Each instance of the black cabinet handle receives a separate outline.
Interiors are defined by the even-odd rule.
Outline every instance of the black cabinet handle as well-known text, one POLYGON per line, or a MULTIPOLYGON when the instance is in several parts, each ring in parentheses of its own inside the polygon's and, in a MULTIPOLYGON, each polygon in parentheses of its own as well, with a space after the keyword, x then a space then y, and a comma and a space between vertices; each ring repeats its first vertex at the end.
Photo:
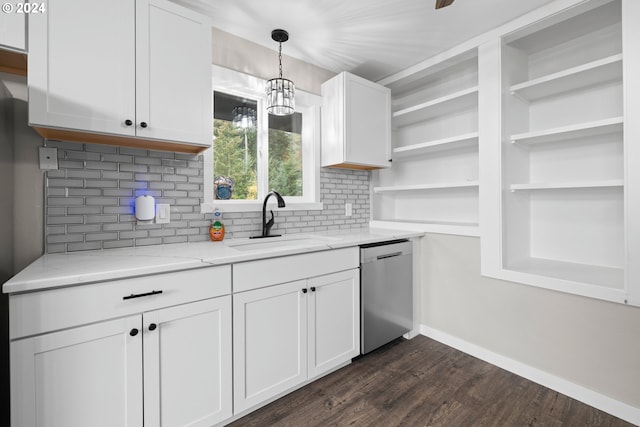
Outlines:
POLYGON ((148 328, 150 330, 148 331, 153 331, 157 328, 157 324, 153 323, 151 323, 148 328))
POLYGON ((125 119, 125 125, 127 126, 131 126, 133 124, 132 120, 127 119, 126 121, 125 119))
POLYGON ((303 287, 302 292, 306 294, 308 291, 305 287, 304 289, 303 287))
POLYGON ((145 128, 149 125, 145 122, 141 122, 140 125, 140 127, 145 128))
POLYGON ((137 298, 149 296, 153 295, 162 294, 163 292, 162 290, 156 291, 157 290, 153 290, 151 291, 146 293, 136 294, 132 294, 128 296, 124 296, 123 299, 123 300, 127 300, 137 298))
POLYGON ((129 333, 132 337, 137 335, 139 332, 140 331, 136 328, 133 328, 129 333))
POLYGON ((315 293, 316 289, 315 287, 311 287, 310 289, 313 293, 314 291, 315 293))

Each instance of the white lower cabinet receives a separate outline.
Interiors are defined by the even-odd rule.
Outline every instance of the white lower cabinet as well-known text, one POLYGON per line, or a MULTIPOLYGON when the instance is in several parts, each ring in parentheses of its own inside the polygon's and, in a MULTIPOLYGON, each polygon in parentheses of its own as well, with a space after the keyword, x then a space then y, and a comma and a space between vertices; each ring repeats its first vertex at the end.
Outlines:
POLYGON ((352 270, 262 288, 234 294, 234 413, 238 414, 294 387, 309 379, 319 376, 359 355, 359 269, 352 270))
POLYGON ((209 427, 233 415, 231 392, 232 386, 231 299, 230 295, 173 307, 167 308, 144 314, 143 358, 144 374, 144 425, 170 427, 176 426, 209 427))
POLYGON ((354 247, 218 266, 14 294, 10 294, 11 410, 11 427, 113 427, 207 427, 226 423, 235 415, 245 412, 347 363, 360 352, 360 322, 359 249, 354 247))
POLYGON ((360 353, 360 299, 359 270, 355 269, 347 271, 314 278, 308 280, 308 285, 310 292, 307 303, 308 315, 308 378, 314 378, 351 359, 360 353))
POLYGON ((142 327, 142 317, 137 315, 24 339, 11 343, 11 403, 12 426, 65 427, 104 427, 119 426, 134 427, 143 425, 142 395, 143 391, 141 335, 132 336, 131 331, 140 331, 142 327))
POLYGON ((232 333, 231 266, 218 266, 48 290, 10 295, 11 351, 11 426, 16 427, 114 427, 146 427, 211 426, 232 417, 232 333))
POLYGON ((297 281, 290 283, 234 294, 234 413, 239 413, 306 380, 307 376, 307 309, 306 296, 302 291, 306 286, 306 281, 297 281))

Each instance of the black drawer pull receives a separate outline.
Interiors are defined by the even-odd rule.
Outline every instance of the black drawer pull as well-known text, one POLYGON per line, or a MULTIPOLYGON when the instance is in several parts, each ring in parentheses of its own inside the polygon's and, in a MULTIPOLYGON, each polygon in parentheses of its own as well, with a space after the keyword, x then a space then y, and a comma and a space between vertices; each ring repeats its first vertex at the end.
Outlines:
POLYGON ((153 290, 151 291, 146 293, 136 294, 132 294, 128 296, 124 296, 123 299, 124 300, 132 299, 137 298, 155 295, 164 293, 163 292, 162 290, 155 291, 157 290, 153 290))
POLYGON ((133 328, 129 333, 132 337, 137 335, 139 331, 138 330, 137 328, 133 328))
POLYGON ((153 323, 151 323, 148 328, 150 330, 148 331, 153 331, 157 328, 157 324, 153 323))
POLYGON ((303 288, 302 291, 305 295, 308 291, 306 288, 303 288))

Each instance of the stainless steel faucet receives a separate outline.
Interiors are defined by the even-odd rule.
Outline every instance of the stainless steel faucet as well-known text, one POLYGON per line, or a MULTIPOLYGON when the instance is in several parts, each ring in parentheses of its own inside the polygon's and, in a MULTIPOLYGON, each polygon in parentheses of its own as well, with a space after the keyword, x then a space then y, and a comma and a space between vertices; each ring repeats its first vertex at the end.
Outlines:
POLYGON ((251 238, 258 238, 277 237, 281 235, 271 235, 270 232, 271 229, 274 224, 274 215, 272 210, 270 210, 271 216, 269 221, 266 220, 266 208, 268 200, 272 195, 276 197, 278 206, 278 208, 282 208, 286 206, 284 200, 279 193, 273 190, 266 195, 263 203, 262 216, 262 234, 259 236, 251 236, 251 238))

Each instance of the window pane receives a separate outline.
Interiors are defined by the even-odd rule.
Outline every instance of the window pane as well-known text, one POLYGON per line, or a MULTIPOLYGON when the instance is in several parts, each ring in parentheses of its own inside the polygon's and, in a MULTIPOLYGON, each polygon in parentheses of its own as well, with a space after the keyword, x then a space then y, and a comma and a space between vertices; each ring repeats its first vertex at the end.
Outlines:
POLYGON ((214 199, 229 199, 250 200, 257 199, 257 138, 255 114, 257 102, 218 92, 214 92, 214 199), (234 110, 237 106, 235 113, 236 120, 234 124, 234 110))
POLYGON ((279 116, 269 115, 269 188, 277 191, 284 196, 303 196, 302 153, 302 116, 299 112, 289 116, 279 116))

